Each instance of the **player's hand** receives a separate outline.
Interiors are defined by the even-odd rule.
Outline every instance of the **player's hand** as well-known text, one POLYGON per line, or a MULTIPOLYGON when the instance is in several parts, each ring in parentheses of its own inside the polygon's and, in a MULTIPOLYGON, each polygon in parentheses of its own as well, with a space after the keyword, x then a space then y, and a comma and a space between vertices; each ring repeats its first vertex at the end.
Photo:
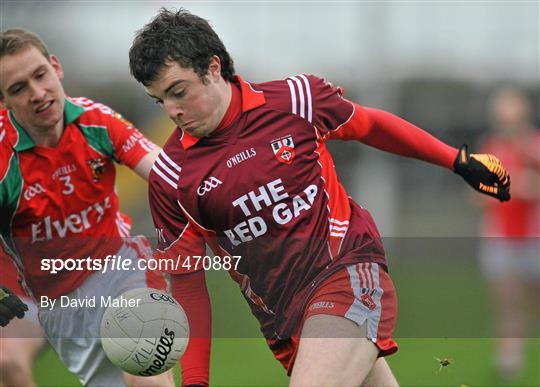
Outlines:
POLYGON ((498 199, 502 202, 510 200, 510 177, 500 160, 493 155, 489 154, 469 154, 467 150, 467 145, 462 145, 454 162, 454 172, 462 176, 475 190, 498 199))
POLYGON ((17 296, 10 291, 7 287, 0 286, 0 326, 5 327, 13 317, 23 318, 25 313, 28 309, 27 305, 17 296))

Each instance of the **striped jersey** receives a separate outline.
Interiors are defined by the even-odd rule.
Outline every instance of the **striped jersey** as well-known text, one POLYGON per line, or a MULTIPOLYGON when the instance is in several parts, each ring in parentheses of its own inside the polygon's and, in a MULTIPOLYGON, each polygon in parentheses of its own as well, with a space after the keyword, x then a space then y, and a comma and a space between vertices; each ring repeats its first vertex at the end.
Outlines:
POLYGON ((358 262, 375 262, 385 266, 384 252, 376 226, 368 212, 348 197, 335 172, 333 161, 325 144, 328 139, 355 140, 355 133, 368 124, 365 110, 342 97, 342 90, 315 76, 298 75, 287 79, 258 84, 245 82, 238 76, 235 81, 241 92, 242 113, 230 126, 214 131, 209 137, 195 138, 179 129, 172 134, 153 167, 150 177, 150 206, 158 235, 160 259, 173 259, 181 263, 171 272, 180 273, 203 269, 202 265, 195 267, 193 259, 186 265, 186 258, 205 254, 205 241, 219 256, 241 256, 240 261, 228 273, 237 281, 254 314, 260 322, 265 337, 290 337, 307 300, 319 283, 342 266, 358 262))
POLYGON ((0 199, 1 233, 6 249, 13 258, 34 298, 43 295, 56 298, 77 288, 91 272, 87 270, 64 270, 54 275, 48 270, 42 270, 43 259, 99 259, 117 252, 122 242, 121 237, 129 235, 130 219, 120 212, 118 199, 114 186, 116 173, 114 162, 122 163, 133 169, 143 157, 155 148, 132 124, 108 107, 85 98, 71 98, 65 100, 64 117, 65 129, 57 147, 45 147, 36 145, 24 129, 15 119, 11 111, 5 109, 0 111, 0 199))

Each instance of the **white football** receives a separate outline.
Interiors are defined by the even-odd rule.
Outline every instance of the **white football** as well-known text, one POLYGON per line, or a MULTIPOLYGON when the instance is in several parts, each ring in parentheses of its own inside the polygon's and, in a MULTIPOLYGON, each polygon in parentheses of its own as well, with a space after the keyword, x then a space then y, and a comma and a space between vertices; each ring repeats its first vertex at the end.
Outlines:
POLYGON ((139 288, 130 290, 117 297, 106 310, 101 321, 101 339, 104 350, 111 362, 123 370, 133 375, 146 376, 158 375, 172 368, 185 351, 189 338, 189 326, 184 310, 173 297, 162 291, 150 288, 139 288))

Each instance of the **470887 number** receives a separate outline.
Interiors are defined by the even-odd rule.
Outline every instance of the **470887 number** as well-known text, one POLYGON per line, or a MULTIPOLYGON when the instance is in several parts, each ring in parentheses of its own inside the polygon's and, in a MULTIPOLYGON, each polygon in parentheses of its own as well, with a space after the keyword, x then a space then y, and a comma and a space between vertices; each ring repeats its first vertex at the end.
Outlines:
POLYGON ((207 256, 209 255, 201 256, 195 256, 186 256, 182 262, 182 268, 189 271, 196 271, 202 269, 206 271, 213 270, 224 270, 228 271, 232 269, 236 271, 238 267, 241 257, 236 255, 232 256, 207 256))

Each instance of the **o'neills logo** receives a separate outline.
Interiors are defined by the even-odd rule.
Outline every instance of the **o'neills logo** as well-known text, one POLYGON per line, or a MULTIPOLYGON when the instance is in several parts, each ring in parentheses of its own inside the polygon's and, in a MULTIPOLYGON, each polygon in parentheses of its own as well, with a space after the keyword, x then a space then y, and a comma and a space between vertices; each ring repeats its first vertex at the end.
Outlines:
POLYGON ((172 350, 173 341, 175 337, 175 332, 165 328, 164 333, 160 338, 154 354, 154 359, 152 363, 148 368, 143 371, 139 372, 139 376, 150 376, 154 375, 159 372, 164 366, 168 356, 172 350))
POLYGON ((227 167, 231 168, 256 155, 256 151, 255 148, 251 148, 243 151, 228 159, 226 163, 227 167))

